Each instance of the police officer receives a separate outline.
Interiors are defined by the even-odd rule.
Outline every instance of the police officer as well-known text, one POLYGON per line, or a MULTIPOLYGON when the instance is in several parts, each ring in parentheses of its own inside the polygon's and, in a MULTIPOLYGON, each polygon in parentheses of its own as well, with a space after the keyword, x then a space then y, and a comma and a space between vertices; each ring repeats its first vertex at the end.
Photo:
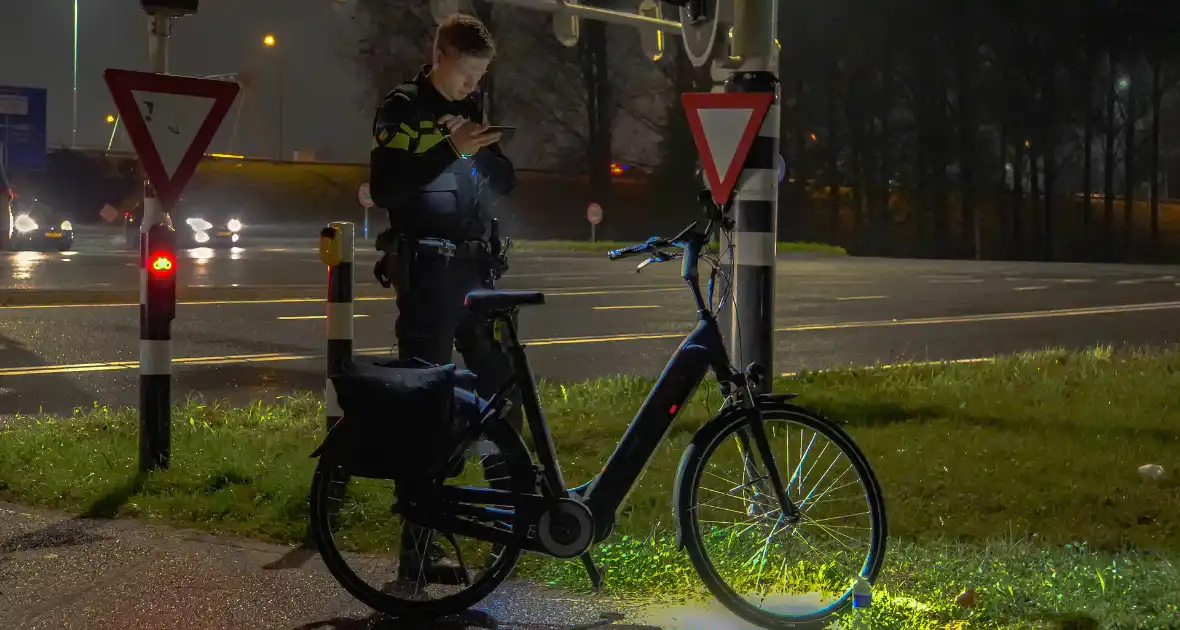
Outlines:
MULTIPOLYGON (((395 287, 398 312, 395 328, 400 360, 419 359, 436 364, 451 363, 452 347, 462 354, 467 367, 479 376, 478 391, 488 398, 511 376, 510 363, 502 348, 495 342, 490 323, 471 316, 462 304, 469 290, 490 286, 505 268, 490 240, 489 192, 509 194, 515 186, 515 169, 499 146, 500 133, 487 133, 477 88, 495 54, 494 42, 485 26, 474 17, 454 13, 436 30, 432 64, 424 67, 413 80, 394 89, 381 101, 374 121, 370 183, 373 202, 389 211, 391 228, 378 237, 377 248, 387 252, 374 271, 382 285, 395 287)), ((405 523, 398 577, 414 581, 459 584, 465 579, 457 563, 449 559, 428 530, 405 523)), ((520 427, 519 405, 514 405, 515 417, 508 419, 520 427)))

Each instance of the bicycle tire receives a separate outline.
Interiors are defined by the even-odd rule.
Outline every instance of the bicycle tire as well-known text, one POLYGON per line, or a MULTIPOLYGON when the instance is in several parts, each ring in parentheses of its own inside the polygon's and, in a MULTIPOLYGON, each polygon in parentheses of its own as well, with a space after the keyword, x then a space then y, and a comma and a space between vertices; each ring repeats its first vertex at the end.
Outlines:
MULTIPOLYGON (((778 630, 817 630, 827 627, 836 615, 847 608, 851 601, 847 596, 822 611, 789 619, 755 607, 730 587, 718 573, 705 552, 701 530, 692 513, 705 464, 720 444, 744 426, 747 421, 744 410, 734 408, 724 412, 698 430, 682 458, 680 479, 676 491, 675 514, 686 552, 696 571, 710 593, 729 610, 741 618, 760 627, 778 630)), ((826 437, 844 453, 864 483, 870 510, 871 533, 870 550, 863 575, 870 584, 879 576, 884 560, 888 535, 888 524, 885 505, 879 482, 868 460, 846 431, 814 411, 784 402, 761 402, 759 408, 767 420, 788 420, 807 427, 826 437)))
MULTIPOLYGON (((401 599, 379 591, 360 579, 343 558, 332 537, 328 503, 332 486, 332 474, 339 470, 339 465, 324 455, 317 466, 310 494, 309 528, 321 557, 329 572, 343 588, 361 602, 375 611, 393 617, 433 618, 462 613, 488 596, 510 576, 524 552, 518 547, 506 547, 494 565, 469 588, 436 600, 422 601, 401 599)), ((501 420, 489 424, 482 437, 496 445, 509 469, 510 487, 502 488, 524 493, 535 492, 535 477, 530 456, 520 436, 505 422, 501 420)))

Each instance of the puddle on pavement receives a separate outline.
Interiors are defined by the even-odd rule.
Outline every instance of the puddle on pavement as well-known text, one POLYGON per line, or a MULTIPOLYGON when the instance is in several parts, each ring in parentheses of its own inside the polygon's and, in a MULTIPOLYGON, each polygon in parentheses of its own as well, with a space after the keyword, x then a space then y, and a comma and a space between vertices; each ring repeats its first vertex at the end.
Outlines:
MULTIPOLYGON (((759 626, 751 624, 739 618, 714 599, 690 602, 680 604, 645 607, 628 615, 627 622, 655 626, 665 630, 762 630, 759 626)), ((792 598, 782 597, 780 602, 765 602, 760 606, 767 610, 786 613, 792 612, 803 613, 814 611, 821 606, 819 598, 796 597, 792 598)))

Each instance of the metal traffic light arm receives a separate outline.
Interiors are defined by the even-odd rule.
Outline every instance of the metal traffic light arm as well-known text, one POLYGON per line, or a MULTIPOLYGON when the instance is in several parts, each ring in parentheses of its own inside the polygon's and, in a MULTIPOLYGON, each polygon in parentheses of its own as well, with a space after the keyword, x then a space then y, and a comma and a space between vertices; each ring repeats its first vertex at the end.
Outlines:
POLYGON ((673 21, 631 13, 602 8, 571 3, 567 0, 494 0, 495 3, 512 5, 554 13, 562 12, 614 24, 636 27, 643 26, 654 27, 666 33, 679 35, 682 31, 682 26, 680 22, 673 21))
MULTIPOLYGON (((488 0, 494 2, 553 13, 554 36, 566 47, 575 45, 579 38, 579 19, 588 19, 636 28, 640 32, 645 54, 651 61, 658 61, 663 55, 663 34, 679 35, 690 60, 695 67, 704 67, 721 57, 730 66, 741 65, 741 60, 736 58, 731 50, 721 51, 728 46, 731 32, 733 40, 742 40, 745 29, 734 24, 738 22, 757 24, 755 20, 735 20, 738 15, 754 16, 759 10, 749 11, 750 7, 766 2, 777 3, 777 0, 664 0, 675 7, 680 20, 663 19, 660 0, 641 0, 638 11, 632 12, 582 5, 579 0, 488 0)), ((432 16, 438 24, 448 15, 462 10, 471 0, 429 0, 432 16)), ((737 46, 744 50, 749 46, 737 46)))

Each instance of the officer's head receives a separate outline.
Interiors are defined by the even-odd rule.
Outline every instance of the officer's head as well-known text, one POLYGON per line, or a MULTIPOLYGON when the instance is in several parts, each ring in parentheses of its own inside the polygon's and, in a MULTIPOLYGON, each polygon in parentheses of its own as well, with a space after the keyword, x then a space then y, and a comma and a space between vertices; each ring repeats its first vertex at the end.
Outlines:
POLYGON ((433 68, 431 73, 434 84, 445 97, 452 100, 462 100, 473 92, 486 72, 495 54, 495 47, 490 33, 483 23, 473 16, 456 13, 446 18, 436 31, 433 53, 433 68))

